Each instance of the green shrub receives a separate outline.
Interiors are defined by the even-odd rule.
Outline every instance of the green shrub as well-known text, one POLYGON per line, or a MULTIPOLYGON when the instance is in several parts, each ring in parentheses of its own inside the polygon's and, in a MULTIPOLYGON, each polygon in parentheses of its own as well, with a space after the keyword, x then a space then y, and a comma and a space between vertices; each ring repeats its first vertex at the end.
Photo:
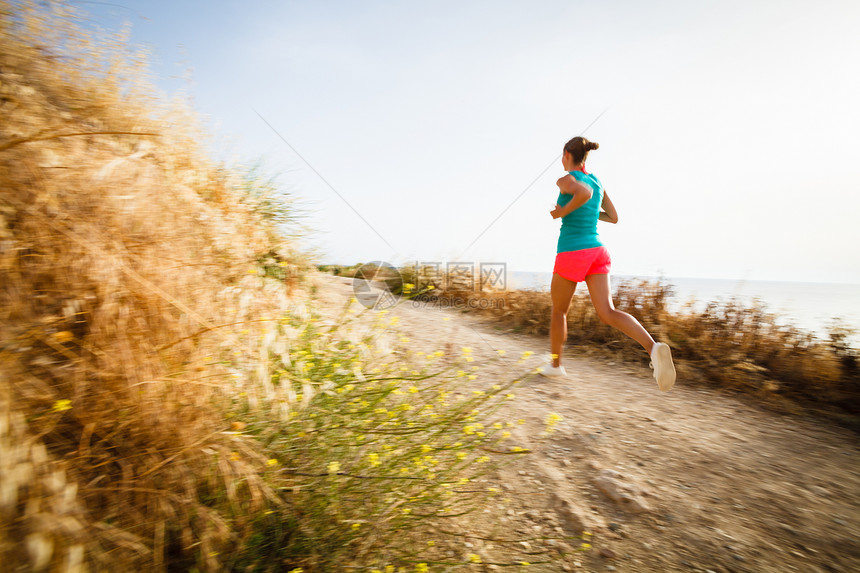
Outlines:
POLYGON ((494 468, 504 456, 526 452, 505 443, 515 422, 504 420, 502 407, 522 378, 503 383, 480 385, 480 371, 470 365, 470 350, 453 360, 441 351, 411 355, 410 360, 398 360, 375 344, 390 326, 385 311, 378 311, 372 328, 353 340, 345 331, 354 320, 357 305, 352 305, 337 324, 322 327, 317 319, 286 318, 270 331, 267 346, 271 360, 265 400, 252 399, 247 391, 236 401, 233 414, 264 451, 270 467, 267 478, 278 497, 256 522, 258 533, 248 540, 235 568, 256 571, 276 570, 283 564, 309 571, 327 571, 346 562, 357 567, 419 567, 444 562, 453 567, 459 562, 443 556, 437 548, 456 538, 449 521, 463 518, 499 493, 476 481, 494 468))

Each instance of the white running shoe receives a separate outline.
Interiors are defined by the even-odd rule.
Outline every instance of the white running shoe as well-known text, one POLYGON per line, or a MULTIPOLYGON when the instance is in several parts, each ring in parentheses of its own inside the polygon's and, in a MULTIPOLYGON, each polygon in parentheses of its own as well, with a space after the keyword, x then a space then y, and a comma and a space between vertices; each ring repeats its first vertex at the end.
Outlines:
POLYGON ((546 377, 551 378, 557 378, 566 377, 566 372, 563 366, 554 367, 551 362, 540 367, 539 368, 539 374, 546 377))
POLYGON ((651 353, 652 359, 651 366, 654 370, 653 374, 661 391, 670 391, 675 384, 676 374, 669 346, 664 343, 655 343, 651 353))

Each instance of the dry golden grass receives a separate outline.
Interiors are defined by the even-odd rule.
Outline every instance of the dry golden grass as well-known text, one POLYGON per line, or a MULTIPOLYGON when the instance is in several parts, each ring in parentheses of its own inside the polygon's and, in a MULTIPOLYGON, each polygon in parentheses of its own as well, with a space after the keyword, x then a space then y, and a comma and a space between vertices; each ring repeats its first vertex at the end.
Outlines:
MULTIPOLYGON (((748 306, 734 299, 724 303, 712 303, 697 311, 692 303, 679 311, 670 310, 671 285, 657 281, 626 281, 618 284, 614 297, 615 307, 636 317, 655 338, 669 343, 685 380, 749 393, 783 410, 798 412, 806 409, 855 427, 860 426, 860 364, 857 350, 846 343, 849 333, 845 327, 833 326, 828 339, 821 339, 801 329, 782 324, 778 317, 761 306, 748 306)), ((465 306, 473 312, 485 313, 516 330, 543 336, 548 334, 551 301, 549 292, 521 291, 505 291, 478 293, 473 291, 439 290, 429 293, 467 301, 485 296, 505 301, 498 307, 465 306)), ((568 315, 568 344, 582 346, 618 357, 647 364, 648 358, 637 343, 599 320, 588 297, 581 294, 574 297, 568 315)))
POLYGON ((120 37, 99 43, 79 30, 58 4, 52 14, 24 3, 0 4, 0 395, 0 563, 61 570, 161 570, 166 564, 218 570, 220 553, 235 543, 237 524, 226 522, 231 504, 261 505, 268 492, 254 466, 265 462, 249 448, 240 458, 228 455, 239 448, 215 405, 226 396, 218 382, 229 377, 223 362, 211 358, 248 346, 239 336, 240 329, 258 330, 257 316, 286 309, 292 280, 280 281, 280 292, 270 293, 256 274, 281 259, 280 274, 297 276, 296 259, 241 191, 240 178, 210 161, 200 146, 204 138, 191 112, 179 103, 165 107, 142 81, 141 59, 126 52, 120 37), (203 503, 207 490, 228 492, 218 503, 203 503), (214 464, 212 452, 224 452, 214 464))
MULTIPOLYGON (((481 390, 461 387, 477 375, 437 353, 425 356, 426 367, 408 366, 392 355, 381 312, 373 331, 350 330, 356 308, 346 309, 343 324, 321 324, 302 282, 310 263, 285 240, 280 225, 295 216, 288 202, 253 169, 228 169, 211 161, 201 143, 207 140, 192 111, 180 101, 167 105, 146 83, 143 57, 129 53, 121 37, 100 41, 83 33, 61 4, 44 6, 0 3, 0 468, 0 563, 19 571, 330 571, 341 565, 422 570, 444 558, 447 569, 470 568, 475 555, 451 559, 441 554, 443 542, 457 544, 462 534, 444 531, 453 518, 483 507, 491 492, 467 484, 493 467, 497 456, 513 458, 502 443, 511 434, 496 413, 511 395, 512 380, 481 390), (440 545, 415 540, 430 531, 440 545)), ((539 552, 546 561, 559 558, 547 548, 539 552)))

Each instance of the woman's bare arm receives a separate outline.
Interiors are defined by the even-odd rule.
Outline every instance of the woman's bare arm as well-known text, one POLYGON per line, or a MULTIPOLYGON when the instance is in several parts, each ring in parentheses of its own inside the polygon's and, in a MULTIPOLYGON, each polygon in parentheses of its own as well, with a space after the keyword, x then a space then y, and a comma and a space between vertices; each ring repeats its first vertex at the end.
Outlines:
POLYGON ((617 212, 613 204, 608 195, 604 192, 603 198, 601 204, 602 211, 599 215, 599 220, 606 222, 613 223, 613 224, 618 222, 618 217, 617 212))
POLYGON ((560 189, 561 193, 573 195, 570 200, 563 208, 558 205, 550 212, 553 219, 566 216, 567 215, 583 205, 592 197, 593 193, 592 189, 588 186, 574 179, 571 175, 560 178, 557 183, 560 189))

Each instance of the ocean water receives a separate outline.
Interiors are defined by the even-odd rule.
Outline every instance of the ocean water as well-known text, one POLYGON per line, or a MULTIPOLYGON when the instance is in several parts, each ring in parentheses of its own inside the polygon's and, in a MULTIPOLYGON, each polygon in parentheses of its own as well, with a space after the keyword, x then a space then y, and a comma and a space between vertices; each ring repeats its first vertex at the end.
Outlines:
MULTIPOLYGON (((674 286, 673 306, 677 309, 689 301, 695 301, 694 308, 700 309, 710 302, 724 302, 734 298, 749 305, 759 301, 768 311, 780 316, 780 324, 791 324, 826 339, 829 327, 836 319, 855 330, 855 335, 851 338, 852 346, 860 348, 860 284, 814 283, 687 278, 662 278, 663 282, 674 286)), ((524 272, 508 272, 508 289, 549 290, 552 273, 524 272)), ((656 281, 655 277, 620 276, 613 276, 614 281, 640 278, 656 281)), ((584 293, 588 291, 583 284, 576 291, 584 293)))

